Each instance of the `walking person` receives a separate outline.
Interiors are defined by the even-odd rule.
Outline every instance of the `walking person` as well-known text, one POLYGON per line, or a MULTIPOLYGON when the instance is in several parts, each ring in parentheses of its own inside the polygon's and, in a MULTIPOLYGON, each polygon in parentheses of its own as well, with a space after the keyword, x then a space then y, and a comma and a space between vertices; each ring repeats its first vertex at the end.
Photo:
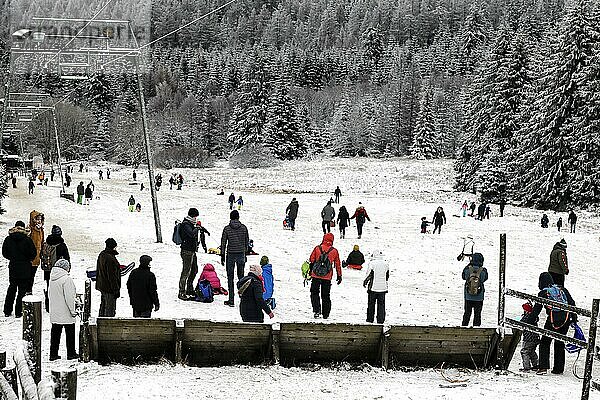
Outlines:
POLYGON ((150 318, 153 310, 158 312, 160 305, 157 290, 156 277, 150 270, 151 257, 147 255, 141 255, 139 262, 139 267, 135 269, 131 272, 126 285, 130 299, 130 305, 132 306, 134 318, 150 318))
POLYGON ((340 200, 340 198, 342 195, 342 193, 339 187, 340 186, 337 186, 334 192, 335 198, 335 203, 338 204, 339 204, 340 200))
POLYGON ((476 211, 476 206, 475 202, 471 202, 471 204, 469 208, 470 212, 469 216, 472 217, 474 217, 475 209, 476 211))
POLYGON ((289 204, 286 209, 286 214, 288 218, 289 222, 290 229, 293 231, 295 230, 295 221, 297 217, 298 214, 299 204, 296 198, 293 198, 291 202, 289 204))
POLYGON ((46 289, 44 290, 45 298, 45 307, 46 311, 49 311, 49 303, 48 290, 51 273, 52 268, 59 259, 63 259, 70 262, 70 257, 68 248, 62 236, 62 231, 60 227, 56 225, 52 225, 51 233, 47 238, 42 248, 41 261, 41 266, 44 273, 44 280, 46 283, 46 289))
POLYGON ((97 268, 96 289, 101 292, 101 299, 99 311, 99 317, 114 317, 116 313, 116 304, 117 300, 120 296, 121 283, 120 264, 116 258, 117 253, 117 242, 112 238, 108 238, 105 242, 106 247, 99 255, 97 261, 97 268))
POLYGON ((85 192, 85 190, 83 182, 81 181, 79 185, 78 185, 76 189, 77 195, 77 204, 83 205, 83 200, 85 192))
POLYGON ((51 179, 49 180, 54 181, 55 171, 53 167, 52 166, 50 173, 50 177, 51 179))
POLYGON ((88 205, 89 206, 91 201, 93 197, 93 192, 92 185, 94 185, 90 182, 87 186, 85 190, 85 195, 84 193, 85 198, 84 201, 84 205, 88 205))
POLYGON ((240 314, 243 322, 251 322, 264 323, 264 314, 266 314, 272 319, 274 315, 271 309, 267 304, 263 297, 262 268, 257 265, 251 265, 249 269, 248 275, 239 280, 237 283, 238 292, 240 297, 240 314))
POLYGON ((33 209, 30 213, 29 231, 29 235, 35 245, 36 251, 36 255, 31 264, 32 264, 30 280, 27 290, 28 293, 32 293, 35 278, 37 270, 41 263, 41 255, 42 249, 45 239, 45 233, 44 228, 45 218, 44 214, 33 209))
POLYGON ((433 219, 432 221, 434 225, 434 229, 433 234, 435 234, 437 229, 438 234, 441 234, 441 229, 443 225, 447 223, 445 213, 442 207, 440 205, 440 208, 439 206, 434 214, 433 219))
POLYGON ((478 206, 477 211, 478 215, 477 216, 477 220, 482 221, 484 221, 483 220, 485 216, 486 204, 484 203, 482 203, 478 206))
POLYGON ((326 205, 323 209, 321 213, 323 234, 327 233, 331 231, 331 223, 334 219, 336 214, 334 209, 331 205, 331 201, 328 201, 326 205))
POLYGON ((15 226, 9 230, 9 234, 5 239, 2 246, 2 253, 3 257, 9 260, 8 267, 9 284, 7 290, 3 310, 5 317, 9 317, 12 313, 14 308, 16 318, 22 317, 22 299, 27 291, 31 279, 32 267, 32 262, 37 254, 37 250, 23 221, 16 221, 15 226))
POLYGON ((560 242, 555 243, 550 255, 550 260, 548 270, 553 279, 553 283, 560 286, 564 286, 565 276, 569 274, 569 270, 567 256, 566 252, 567 244, 563 237, 560 242))
POLYGON ((131 195, 128 201, 128 206, 129 212, 133 212, 135 208, 136 202, 133 196, 134 195, 131 195))
MULTIPOLYGON (((538 369, 539 359, 536 351, 537 347, 540 342, 540 338, 538 334, 530 331, 523 331, 523 335, 521 351, 522 361, 523 367, 518 371, 525 372, 538 369)), ((537 327, 538 325, 538 317, 533 315, 533 305, 529 302, 522 304, 524 312, 521 318, 521 322, 537 327)))
MULTIPOLYGON (((83 171, 84 166, 83 163, 80 163, 79 168, 79 173, 82 173, 83 171)), ((69 168, 69 166, 66 167, 69 168)))
MULTIPOLYGON (((554 364, 551 372, 554 374, 561 374, 564 372, 565 360, 565 347, 564 342, 546 336, 542 336, 540 341, 539 350, 539 361, 537 375, 545 375, 550 367, 550 345, 554 339, 554 364)), ((547 318, 544 327, 544 329, 563 335, 567 334, 571 323, 577 323, 577 314, 545 306, 540 303, 536 303, 531 314, 537 318, 542 310, 542 307, 546 309, 547 318)), ((572 306, 576 306, 575 302, 566 288, 556 285, 549 273, 545 272, 540 274, 538 285, 540 291, 537 296, 567 304, 572 306)))
POLYGON ((310 267, 311 285, 310 289, 312 309, 314 314, 314 318, 319 318, 322 316, 324 320, 329 317, 331 309, 331 300, 330 295, 334 268, 336 270, 336 281, 338 285, 342 283, 342 272, 339 254, 337 249, 333 247, 334 237, 332 233, 326 233, 323 238, 322 243, 314 248, 309 258, 310 267))
POLYGON ((16 189, 17 187, 17 178, 13 175, 11 179, 12 187, 12 188, 16 189))
POLYGON ((98 172, 99 178, 99 180, 103 180, 103 170, 99 170, 98 172))
POLYGON ((133 176, 133 181, 136 181, 137 175, 136 171, 134 170, 133 169, 132 178, 133 176))
POLYGON ((463 269, 462 278, 466 281, 464 287, 464 298, 465 302, 462 326, 468 326, 470 321, 472 312, 474 311, 473 326, 476 327, 481 325, 481 316, 484 299, 485 289, 484 283, 488 278, 487 268, 483 267, 484 258, 481 253, 474 253, 471 258, 471 262, 463 269))
POLYGON ((345 206, 341 206, 338 213, 337 220, 338 225, 340 233, 340 238, 344 239, 345 237, 345 232, 346 228, 350 226, 350 216, 345 206))
POLYGON ((180 253, 182 260, 182 270, 179 281, 179 287, 178 298, 182 300, 187 300, 190 296, 195 296, 194 287, 194 279, 198 272, 197 256, 198 246, 198 235, 200 228, 197 219, 199 212, 197 208, 190 208, 187 215, 179 227, 179 231, 181 238, 180 253))
POLYGON ((367 266, 365 278, 362 286, 367 288, 368 299, 367 304, 367 315, 366 322, 373 323, 375 315, 375 309, 377 309, 377 323, 382 325, 385 321, 385 298, 388 291, 389 271, 389 264, 386 260, 382 251, 376 250, 372 255, 371 259, 367 266))
POLYGON ((107 168, 106 171, 106 175, 107 179, 110 179, 110 174, 111 172, 109 168, 107 168))
POLYGON ((233 207, 236 199, 234 193, 231 193, 229 197, 228 196, 228 201, 230 210, 233 210, 233 207))
POLYGON ((67 351, 67 360, 78 359, 79 355, 75 351, 75 319, 77 314, 75 305, 76 301, 76 290, 74 282, 69 273, 71 268, 70 261, 60 258, 52 268, 50 275, 50 283, 48 289, 50 321, 52 325, 51 330, 50 349, 49 360, 53 361, 61 358, 58 353, 63 328, 65 331, 67 351))
POLYGON ((576 229, 577 218, 578 218, 576 214, 574 213, 573 209, 571 209, 568 218, 568 222, 570 226, 570 233, 575 233, 576 229))
POLYGON ((172 175, 169 180, 170 188, 171 191, 173 188, 174 183, 175 185, 175 179, 172 175))
POLYGON ((241 195, 240 195, 236 203, 237 203, 237 209, 240 210, 242 209, 243 205, 243 200, 241 195))
POLYGON ((208 251, 206 243, 206 235, 210 236, 211 235, 209 231, 203 226, 202 225, 200 221, 198 221, 197 225, 199 226, 200 242, 201 245, 205 253, 209 252, 208 251))
POLYGON ((485 219, 490 219, 491 209, 489 204, 486 204, 485 211, 485 219))
POLYGON ((461 207, 462 215, 462 217, 466 217, 468 208, 468 205, 467 200, 465 200, 461 207))
POLYGON ((548 215, 544 213, 541 219, 541 227, 544 228, 548 228, 549 220, 548 215))
POLYGON ((501 199, 499 203, 500 215, 500 217, 503 217, 506 204, 506 200, 505 199, 501 199))
POLYGON ((356 219, 356 223, 358 236, 358 239, 361 239, 363 230, 363 226, 367 219, 370 223, 370 218, 367 213, 366 209, 364 207, 360 201, 359 205, 350 219, 356 219))
POLYGON ((34 193, 34 189, 35 185, 33 180, 30 180, 28 186, 28 194, 32 194, 34 193))
POLYGON ((563 223, 562 217, 559 217, 559 218, 556 225, 559 233, 560 231, 561 233, 561 230, 563 223))
POLYGON ((237 271, 237 277, 240 281, 244 276, 244 271, 246 260, 246 255, 249 250, 249 245, 250 241, 247 227, 239 221, 239 212, 233 209, 230 213, 230 221, 228 225, 224 227, 221 239, 221 264, 226 266, 228 285, 229 299, 223 303, 229 307, 234 307, 234 271, 237 271))

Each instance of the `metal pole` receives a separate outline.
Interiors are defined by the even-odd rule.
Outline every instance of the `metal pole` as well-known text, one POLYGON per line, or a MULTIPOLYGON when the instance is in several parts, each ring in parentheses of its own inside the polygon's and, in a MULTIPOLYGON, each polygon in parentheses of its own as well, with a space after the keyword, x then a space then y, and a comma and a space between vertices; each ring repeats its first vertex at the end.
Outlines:
POLYGON ((3 146, 3 138, 7 112, 8 110, 9 99, 10 87, 10 80, 11 76, 10 71, 12 63, 12 56, 9 55, 10 60, 9 65, 6 72, 6 81, 4 87, 4 100, 2 113, 0 117, 0 150, 3 146))
POLYGON ((52 109, 53 123, 56 142, 58 165, 61 181, 61 192, 62 194, 65 190, 63 174, 61 160, 61 156, 59 140, 57 125, 56 110, 55 108, 52 109))
POLYGON ((592 306, 588 342, 586 353, 586 360, 585 365, 583 386, 581 400, 588 400, 592 376, 592 370, 594 358, 596 338, 597 328, 597 322, 600 305, 600 299, 594 299, 592 306))
POLYGON ((498 309, 498 327, 499 339, 497 343, 497 369, 504 369, 507 367, 504 361, 503 346, 505 334, 505 286, 506 256, 506 234, 502 233, 500 236, 500 248, 499 271, 499 294, 498 309))
POLYGON ((137 55, 134 59, 138 86, 138 100, 142 119, 143 131, 148 169, 150 184, 150 189, 154 215, 157 242, 162 244, 162 237, 158 205, 154 177, 152 157, 149 138, 149 131, 145 105, 145 101, 143 91, 143 87, 139 65, 138 58, 137 55))

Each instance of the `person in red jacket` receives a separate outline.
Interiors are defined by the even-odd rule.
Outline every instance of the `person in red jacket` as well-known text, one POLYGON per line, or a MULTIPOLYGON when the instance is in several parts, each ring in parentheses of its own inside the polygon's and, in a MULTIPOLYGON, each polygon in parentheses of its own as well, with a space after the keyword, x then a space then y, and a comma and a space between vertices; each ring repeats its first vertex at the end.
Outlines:
POLYGON ((203 268, 203 270, 199 278, 198 282, 205 280, 208 280, 210 283, 214 294, 221 294, 228 295, 228 291, 224 289, 221 285, 221 283, 213 265, 207 262, 203 268))
POLYGON ((330 297, 331 285, 331 281, 333 277, 333 269, 335 268, 337 277, 336 281, 338 285, 342 282, 342 275, 341 264, 338 250, 333 247, 334 237, 333 233, 325 233, 322 243, 314 248, 310 256, 309 260, 311 267, 310 275, 312 279, 310 291, 311 293, 311 301, 315 319, 322 317, 328 319, 331 309, 331 301, 330 297), (326 253, 326 258, 320 257, 326 253))
POLYGON ((356 219, 356 223, 358 234, 358 239, 360 239, 362 235, 362 230, 363 226, 366 221, 366 220, 371 221, 364 207, 360 201, 359 205, 355 212, 351 218, 352 219, 356 219))

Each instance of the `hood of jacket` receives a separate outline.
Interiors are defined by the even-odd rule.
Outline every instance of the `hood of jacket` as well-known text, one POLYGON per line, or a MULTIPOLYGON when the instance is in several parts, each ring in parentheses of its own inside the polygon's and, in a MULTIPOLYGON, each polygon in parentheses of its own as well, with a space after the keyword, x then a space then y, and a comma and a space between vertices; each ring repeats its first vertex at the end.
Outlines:
POLYGON ((34 210, 30 212, 30 218, 29 225, 30 229, 38 230, 39 231, 41 229, 37 229, 35 226, 35 219, 37 216, 41 216, 42 222, 42 227, 45 219, 44 216, 44 214, 35 210, 34 210))
POLYGON ((110 249, 106 248, 101 252, 103 253, 110 254, 115 256, 119 254, 116 249, 110 249))
POLYGON ((265 273, 273 275, 272 274, 272 265, 269 263, 264 265, 263 264, 262 268, 263 276, 265 273))
POLYGON ((28 236, 29 236, 30 230, 27 228, 25 228, 18 226, 9 229, 9 234, 13 239, 18 241, 26 239, 24 238, 28 236))
POLYGON ((381 250, 374 250, 371 256, 372 261, 373 260, 383 260, 386 258, 381 250))
POLYGON ((49 245, 53 245, 51 246, 57 245, 61 243, 64 243, 64 239, 59 235, 52 234, 47 236, 46 243, 49 245))
POLYGON ((540 273, 538 286, 540 290, 542 290, 546 288, 551 287, 554 283, 553 279, 550 273, 546 272, 540 273))
POLYGON ((471 264, 474 266, 480 267, 483 266, 484 260, 484 258, 482 254, 480 253, 474 253, 471 260, 471 264))
POLYGON ((231 220, 229 224, 229 226, 233 229, 239 229, 242 225, 242 223, 238 220, 231 220))
POLYGON ((554 245, 553 250, 557 250, 557 249, 565 251, 567 249, 567 245, 560 242, 558 242, 554 245))
POLYGON ((203 271, 215 271, 215 269, 213 265, 209 263, 204 266, 203 271))
POLYGON ((56 281, 68 275, 68 273, 65 269, 58 267, 53 267, 50 274, 50 280, 52 281, 56 281))
POLYGON ((334 240, 334 236, 332 233, 328 233, 326 234, 325 234, 322 241, 322 245, 331 246, 333 245, 334 240))

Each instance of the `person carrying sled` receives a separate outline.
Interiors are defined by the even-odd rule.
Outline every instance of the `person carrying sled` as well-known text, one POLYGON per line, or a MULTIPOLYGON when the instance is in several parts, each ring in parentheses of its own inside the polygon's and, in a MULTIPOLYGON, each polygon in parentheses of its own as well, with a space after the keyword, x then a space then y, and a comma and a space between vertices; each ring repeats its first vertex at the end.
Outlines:
POLYGON ((52 325, 51 329, 49 361, 53 361, 61 358, 58 354, 60 343, 61 334, 64 327, 65 332, 67 349, 67 360, 78 359, 79 355, 75 351, 75 319, 77 314, 76 309, 76 288, 73 280, 69 273, 71 268, 69 261, 60 258, 51 269, 50 278, 50 283, 48 289, 50 321, 52 325))
MULTIPOLYGON (((523 331, 523 335, 521 351, 522 361, 523 367, 519 370, 522 372, 527 372, 533 370, 537 370, 538 368, 539 359, 536 351, 537 347, 540 342, 540 338, 538 334, 528 331, 523 331)), ((533 305, 529 302, 522 304, 524 312, 521 318, 521 322, 537 327, 539 318, 533 315, 533 305)))
POLYGON ((462 277, 465 281, 464 290, 464 298, 465 302, 464 311, 462 322, 462 326, 468 326, 470 321, 472 312, 474 311, 473 326, 481 326, 481 314, 484 300, 485 288, 484 283, 488 278, 487 268, 483 267, 484 258, 482 254, 478 253, 474 253, 471 258, 471 262, 463 269, 462 277))
POLYGON ((575 233, 576 230, 577 216, 574 212, 573 209, 571 209, 568 218, 568 222, 570 226, 570 233, 575 233))
POLYGON ((194 289, 194 281, 198 271, 197 261, 198 241, 198 233, 200 229, 197 219, 199 212, 196 208, 190 208, 187 215, 179 226, 179 233, 181 238, 180 253, 182 260, 182 271, 180 275, 179 283, 178 298, 182 300, 187 300, 189 296, 195 296, 194 289))
POLYGON ((8 286, 3 309, 5 317, 9 317, 12 313, 14 308, 16 318, 22 317, 22 299, 27 291, 30 282, 32 270, 32 262, 37 254, 37 250, 33 241, 29 236, 29 231, 25 226, 24 221, 16 221, 15 226, 9 229, 9 234, 5 239, 2 246, 2 255, 9 261, 8 266, 8 286))
POLYGON ((553 279, 554 284, 561 286, 564 286, 565 276, 569 274, 569 270, 567 256, 566 252, 567 244, 563 237, 560 242, 555 243, 550 255, 550 260, 548 270, 553 279))
POLYGON ((235 197, 234 193, 231 193, 229 197, 228 196, 228 201, 230 210, 233 210, 233 208, 235 201, 235 197))
POLYGON ((354 245, 352 250, 349 254, 343 266, 347 267, 352 269, 361 270, 365 261, 364 255, 359 249, 359 245, 354 245))
POLYGON ((133 310, 133 317, 138 318, 150 318, 153 310, 158 312, 160 305, 157 290, 156 276, 150 270, 150 263, 153 259, 147 255, 141 255, 139 262, 139 266, 131 272, 126 285, 130 299, 130 304, 133 310))
POLYGON ((77 204, 83 205, 83 200, 85 192, 85 190, 83 182, 81 181, 79 185, 78 185, 76 189, 77 193, 77 204))
POLYGON ((350 226, 350 216, 345 206, 341 206, 338 213, 337 220, 338 225, 340 233, 340 238, 345 238, 345 231, 346 227, 350 226))
POLYGON ((363 225, 364 225, 366 221, 371 221, 369 216, 368 215, 366 210, 362 204, 363 203, 359 202, 359 205, 350 219, 356 219, 356 223, 358 236, 358 239, 361 239, 362 234, 363 230, 363 225))
POLYGON ((220 280, 213 265, 209 263, 204 265, 203 270, 199 277, 198 282, 204 281, 205 280, 209 281, 212 288, 214 294, 219 294, 228 295, 228 291, 221 286, 220 280))
POLYGON ((240 314, 243 322, 256 322, 260 323, 264 322, 264 317, 263 312, 268 315, 271 319, 274 318, 274 314, 263 298, 263 284, 261 279, 262 269, 259 265, 251 265, 249 269, 248 275, 239 280, 237 284, 238 292, 240 299, 240 314))
MULTIPOLYGON (((550 344, 554 340, 554 365, 551 372, 554 374, 561 374, 564 372, 565 356, 565 347, 564 342, 553 339, 543 335, 540 340, 539 353, 538 375, 545 375, 550 367, 550 344)), ((546 310, 547 318, 544 327, 544 329, 564 335, 568 332, 570 324, 577 322, 577 314, 561 310, 555 307, 553 308, 536 303, 532 312, 532 316, 537 318, 544 307, 546 310)), ((542 272, 539 277, 538 286, 540 290, 538 297, 546 298, 552 300, 565 304, 576 306, 575 302, 566 288, 556 285, 548 272, 542 272)))
POLYGON ((239 212, 233 209, 230 213, 230 221, 228 225, 224 227, 221 239, 221 264, 226 266, 228 282, 229 299, 223 303, 226 305, 232 307, 234 306, 234 272, 237 268, 237 277, 240 281, 244 276, 244 270, 250 243, 249 235, 247 227, 239 221, 239 212))
POLYGON ((129 212, 133 212, 135 208, 135 205, 136 203, 134 198, 133 195, 131 195, 128 201, 128 206, 129 212))
POLYGON ((66 260, 70 262, 70 255, 66 244, 62 236, 62 231, 60 227, 56 225, 52 225, 51 233, 47 238, 42 248, 41 261, 41 267, 44 272, 44 279, 46 283, 46 290, 44 290, 45 298, 45 308, 47 312, 49 310, 48 301, 48 290, 51 273, 51 271, 57 260, 62 259, 66 260))
POLYGON ((437 229, 438 234, 441 234, 441 229, 443 225, 447 223, 445 213, 442 207, 440 205, 440 208, 439 206, 434 214, 432 221, 434 225, 434 229, 433 234, 435 234, 437 229))
POLYGON ((292 231, 296 230, 295 229, 295 221, 297 217, 298 214, 299 204, 296 198, 293 198, 291 202, 289 204, 286 209, 286 214, 289 222, 289 226, 292 231))
POLYGON ((335 203, 338 204, 339 204, 340 198, 342 195, 341 189, 337 186, 334 192, 335 198, 335 203))
POLYGON ((326 205, 321 212, 322 224, 323 234, 327 233, 331 231, 331 222, 334 221, 335 215, 335 211, 333 207, 331 205, 331 201, 328 201, 326 205))
POLYGON ((121 273, 120 264, 116 258, 117 253, 117 242, 112 238, 108 238, 105 242, 106 247, 99 255, 97 261, 97 266, 96 289, 101 292, 101 299, 99 311, 99 317, 114 317, 116 313, 116 304, 117 300, 120 296, 121 282, 121 273))
POLYGON ((262 269, 262 278, 264 289, 263 298, 267 304, 271 309, 275 309, 276 305, 275 300, 273 296, 274 290, 274 279, 272 269, 272 265, 269 261, 269 258, 266 256, 262 256, 260 261, 260 265, 262 269))
POLYGON ((333 247, 334 235, 330 233, 326 233, 323 238, 322 243, 314 248, 309 258, 310 267, 311 285, 310 289, 312 309, 314 314, 314 318, 319 318, 322 316, 325 320, 329 317, 331 309, 331 300, 330 295, 332 283, 333 271, 335 269, 337 278, 336 281, 338 285, 342 283, 342 272, 339 254, 337 249, 333 247))
POLYGON ((372 255, 371 259, 367 265, 365 278, 362 286, 367 288, 368 298, 366 322, 373 323, 375 315, 375 308, 377 308, 377 323, 382 325, 385 321, 385 298, 388 291, 389 271, 389 264, 386 260, 382 251, 376 250, 372 255))

